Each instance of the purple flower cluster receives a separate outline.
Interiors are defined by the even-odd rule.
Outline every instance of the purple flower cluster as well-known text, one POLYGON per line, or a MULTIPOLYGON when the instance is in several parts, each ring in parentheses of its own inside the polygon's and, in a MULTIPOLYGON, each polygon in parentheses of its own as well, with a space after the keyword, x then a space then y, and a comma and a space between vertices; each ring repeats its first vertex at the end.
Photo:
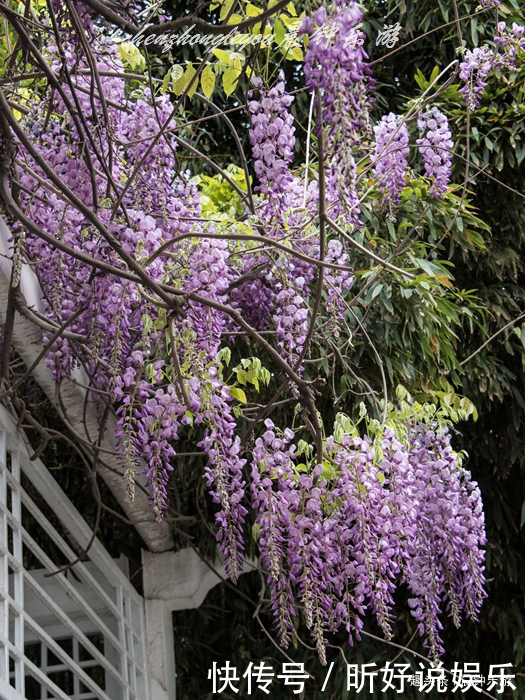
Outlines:
POLYGON ((203 406, 202 419, 207 426, 203 440, 197 446, 206 451, 208 458, 205 474, 207 485, 214 503, 220 505, 220 509, 216 514, 215 519, 219 529, 217 538, 220 543, 220 551, 224 554, 226 573, 235 584, 242 571, 243 553, 244 549, 242 529, 247 511, 242 502, 246 483, 243 478, 243 470, 246 460, 239 457, 241 451, 240 438, 235 435, 235 423, 230 406, 231 398, 222 382, 218 377, 216 368, 212 367, 208 370, 213 392, 210 397, 208 406, 203 406))
MULTIPOLYGON (((284 193, 292 178, 289 168, 293 158, 295 139, 294 133, 293 118, 288 109, 294 98, 284 92, 284 76, 281 70, 278 84, 265 92, 261 78, 252 78, 253 85, 261 91, 261 100, 250 100, 249 107, 251 115, 252 128, 249 132, 250 141, 254 160, 254 169, 260 183, 257 189, 264 194, 277 195, 284 193)), ((253 91, 249 91, 249 96, 253 96, 253 91)))
MULTIPOLYGON (((129 493, 132 498, 139 456, 143 457, 153 511, 160 521, 167 507, 167 482, 181 426, 187 425, 186 410, 173 369, 150 355, 150 348, 163 347, 164 332, 158 324, 159 311, 142 297, 136 284, 101 273, 93 275, 91 267, 58 251, 27 232, 27 250, 41 281, 48 313, 61 324, 82 308, 82 312, 68 330, 88 337, 90 353, 61 338, 46 357, 57 381, 68 375, 79 360, 89 369, 95 388, 110 392, 117 404, 116 439, 120 447, 129 493)), ((61 99, 56 106, 62 122, 50 120, 46 131, 38 127, 46 116, 37 112, 31 128, 36 148, 64 183, 91 208, 97 209, 99 218, 126 253, 143 263, 163 242, 178 234, 188 232, 193 224, 185 220, 201 212, 195 187, 176 179, 175 145, 166 136, 149 149, 147 167, 141 169, 125 197, 126 221, 111 220, 111 211, 94 198, 108 190, 108 171, 114 183, 125 181, 128 169, 140 161, 172 109, 168 95, 157 98, 153 107, 149 90, 128 111, 123 79, 100 75, 104 97, 124 107, 120 110, 107 103, 109 124, 115 136, 111 162, 107 151, 109 139, 101 138, 101 150, 80 145, 76 127, 61 99), (85 159, 87 153, 94 165, 94 184, 85 159)), ((174 280, 186 289, 223 302, 231 276, 226 243, 205 239, 197 244, 184 241, 173 251, 169 250, 148 265, 148 273, 156 280, 174 280)), ((51 193, 45 202, 27 197, 24 203, 34 222, 72 248, 119 267, 123 264, 109 244, 78 210, 51 193)), ((192 346, 195 355, 204 350, 208 359, 214 360, 226 325, 221 314, 192 305, 182 330, 179 317, 175 325, 180 347, 184 347, 183 330, 194 334, 196 339, 192 346)), ((102 43, 96 50, 99 71, 114 72, 123 69, 115 48, 102 43)), ((94 118, 89 90, 76 94, 88 122, 94 118)), ((35 190, 38 182, 23 170, 19 178, 29 193, 35 190)), ((192 400, 191 409, 199 411, 201 398, 188 381, 186 388, 192 400)), ((68 48, 63 55, 71 68, 79 58, 68 48)), ((88 71, 77 76, 78 83, 89 88, 91 77, 88 71)), ((35 165, 41 178, 46 175, 35 165)))
POLYGON ((253 327, 258 330, 266 329, 269 325, 271 320, 275 294, 271 287, 268 285, 265 279, 256 279, 244 282, 240 285, 231 291, 232 306, 240 310, 245 320, 253 327))
POLYGON ((465 97, 468 110, 473 110, 479 105, 482 92, 487 84, 485 79, 492 67, 494 56, 494 52, 487 46, 475 48, 473 51, 468 50, 465 54, 463 60, 460 65, 460 78, 465 85, 459 90, 465 97))
POLYGON ((399 582, 407 585, 411 593, 410 606, 433 659, 442 653, 439 616, 444 605, 458 626, 462 614, 475 620, 484 596, 483 547, 486 541, 480 494, 476 484, 470 481, 470 474, 459 466, 446 431, 421 425, 410 430, 407 445, 398 440, 391 429, 385 429, 382 439, 345 436, 339 444, 329 437, 326 448, 334 467, 317 466, 304 472, 296 462, 292 431, 281 434, 272 421, 266 420, 266 431, 255 443, 252 468, 252 503, 257 512, 261 557, 268 574, 272 606, 281 643, 289 643, 295 606, 299 602, 323 663, 326 634, 344 625, 351 643, 362 627, 362 618, 369 609, 388 639, 392 633, 394 593, 399 582))
POLYGON ((408 169, 409 143, 409 136, 407 127, 400 117, 391 113, 384 116, 374 128, 375 140, 375 150, 373 159, 374 167, 374 175, 378 181, 378 186, 383 194, 383 205, 397 206, 401 191, 405 185, 406 174, 408 169))
POLYGON ((316 37, 310 40, 305 57, 304 70, 307 87, 313 92, 317 89, 323 90, 323 115, 325 122, 329 123, 332 131, 340 120, 349 119, 356 130, 361 123, 359 116, 362 107, 359 103, 359 96, 355 91, 355 86, 361 83, 371 73, 366 61, 368 56, 358 41, 351 41, 365 35, 353 28, 361 21, 363 15, 356 2, 337 10, 330 18, 325 6, 321 6, 314 14, 314 22, 306 17, 300 29, 302 33, 313 33, 315 25, 326 30, 327 36, 316 37), (341 106, 345 107, 341 113, 341 106))
POLYGON ((352 151, 344 146, 339 149, 335 149, 329 163, 327 171, 326 190, 326 198, 329 209, 330 216, 336 219, 342 215, 346 215, 347 220, 354 225, 361 226, 363 222, 359 219, 360 207, 360 202, 356 184, 357 180, 357 166, 352 151))
MULTIPOLYGON (((51 4, 56 17, 56 20, 59 26, 69 32, 69 38, 76 43, 78 31, 73 23, 72 14, 66 8, 66 4, 60 0, 51 0, 51 4)), ((93 33, 93 21, 94 13, 87 5, 80 0, 73 0, 73 6, 83 30, 88 32, 92 37, 93 33)))
POLYGON ((294 281, 294 287, 285 287, 278 291, 275 298, 275 308, 273 316, 279 341, 278 346, 283 356, 294 366, 297 360, 297 354, 301 349, 305 341, 308 330, 308 309, 307 300, 296 289, 301 290, 304 286, 304 277, 297 277, 294 281))
MULTIPOLYGON (((167 506, 167 485, 169 474, 173 469, 170 461, 176 454, 171 442, 178 439, 178 432, 183 422, 185 408, 180 401, 173 384, 152 391, 151 384, 140 378, 143 370, 145 357, 143 352, 135 350, 128 359, 123 376, 116 378, 114 392, 117 399, 121 399, 122 403, 117 412, 118 420, 116 430, 117 444, 125 456, 126 464, 125 477, 128 483, 128 492, 132 498, 134 492, 133 477, 137 464, 136 455, 140 454, 147 464, 142 470, 146 477, 153 512, 158 522, 162 522, 167 506)), ((153 367, 154 375, 152 379, 157 385, 161 383, 164 360, 157 360, 153 367)))
POLYGON ((267 429, 262 437, 257 438, 253 452, 251 480, 252 503, 257 512, 256 524, 259 528, 259 545, 262 563, 267 570, 273 611, 280 642, 284 649, 288 647, 294 627, 292 620, 296 613, 294 599, 287 570, 288 557, 291 544, 287 535, 297 508, 295 493, 292 497, 294 483, 293 474, 293 461, 295 457, 295 445, 289 445, 294 436, 292 430, 286 429, 283 435, 277 435, 272 420, 266 419, 265 424, 267 429))
POLYGON ((431 196, 441 198, 446 190, 451 179, 452 169, 452 150, 454 146, 451 136, 447 118, 438 108, 433 107, 419 117, 417 122, 418 128, 425 134, 417 142, 424 163, 426 176, 434 179, 430 190, 431 196))
MULTIPOLYGON (((487 84, 486 79, 489 72, 496 70, 516 70, 516 57, 518 51, 525 51, 525 27, 514 22, 511 29, 507 29, 505 22, 498 22, 497 33, 494 38, 497 51, 493 51, 489 46, 477 47, 471 51, 466 51, 463 60, 460 65, 460 78, 464 84, 460 91, 465 97, 468 108, 472 110, 479 106, 482 93, 487 84)), ((493 7, 500 3, 489 0, 484 6, 493 7)))
POLYGON ((421 426, 412 430, 410 437, 411 447, 409 455, 415 478, 415 493, 418 505, 417 530, 406 574, 407 584, 415 597, 409 600, 413 615, 419 623, 420 634, 425 636, 431 655, 435 657, 444 652, 439 632, 442 628, 438 618, 442 602, 447 602, 447 610, 458 628, 462 613, 476 621, 484 596, 483 553, 481 548, 486 542, 480 491, 476 484, 470 481, 470 473, 460 467, 450 445, 450 435, 442 431, 421 426))
POLYGON ((339 3, 335 5, 330 16, 325 6, 321 6, 314 15, 314 21, 305 17, 300 28, 301 33, 313 34, 315 25, 321 28, 309 42, 305 58, 304 69, 306 84, 311 91, 323 90, 322 113, 323 123, 326 128, 327 196, 331 215, 335 218, 345 213, 350 223, 359 225, 359 199, 356 189, 357 170, 354 158, 354 149, 361 142, 357 135, 360 129, 369 130, 368 108, 371 101, 370 92, 373 85, 370 68, 366 62, 368 57, 361 44, 364 35, 354 28, 362 18, 362 13, 356 2, 347 5, 339 3), (325 31, 325 35, 318 38, 317 33, 325 31))
MULTIPOLYGON (((339 319, 346 308, 346 304, 344 298, 344 291, 350 289, 354 281, 354 277, 350 271, 326 268, 325 272, 326 292, 326 313, 332 317, 332 330, 337 338, 339 331, 339 319)), ((349 266, 349 256, 343 244, 338 239, 331 239, 328 243, 325 258, 326 263, 349 266)))
POLYGON ((518 51, 525 51, 525 27, 514 22, 511 29, 507 29, 506 23, 503 21, 498 23, 498 32, 494 38, 494 42, 499 51, 494 58, 494 69, 516 70, 516 57, 518 51))
MULTIPOLYGON (((229 253, 227 241, 201 238, 193 242, 189 241, 182 244, 181 249, 188 262, 188 266, 183 287, 185 291, 197 292, 200 296, 222 302, 226 301, 226 291, 232 279, 232 272, 228 264, 229 253)), ((196 348, 205 351, 210 361, 215 359, 221 343, 221 334, 228 328, 228 319, 222 314, 203 304, 195 303, 190 306, 184 319, 178 318, 177 325, 189 323, 197 334, 196 348)), ((214 228, 210 227, 209 232, 213 234, 214 228)))

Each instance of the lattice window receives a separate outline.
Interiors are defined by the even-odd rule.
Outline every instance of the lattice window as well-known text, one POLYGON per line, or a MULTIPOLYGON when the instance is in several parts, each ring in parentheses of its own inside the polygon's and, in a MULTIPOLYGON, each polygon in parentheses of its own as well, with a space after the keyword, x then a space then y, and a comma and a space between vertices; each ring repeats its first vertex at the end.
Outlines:
POLYGON ((123 572, 97 540, 91 548, 87 559, 60 573, 56 573, 64 564, 74 562, 80 549, 85 547, 92 537, 90 529, 40 461, 30 462, 23 442, 5 411, 0 408, 0 697, 14 700, 148 700, 144 656, 145 645, 143 603, 123 572), (29 494, 36 491, 47 504, 39 508, 29 494))

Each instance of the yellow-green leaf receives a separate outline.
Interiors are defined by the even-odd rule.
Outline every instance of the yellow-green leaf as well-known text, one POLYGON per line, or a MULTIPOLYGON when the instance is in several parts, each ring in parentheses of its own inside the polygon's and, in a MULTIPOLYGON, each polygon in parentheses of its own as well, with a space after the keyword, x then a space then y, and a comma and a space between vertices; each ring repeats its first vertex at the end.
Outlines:
POLYGON ((282 23, 281 23, 279 19, 275 20, 274 28, 275 40, 278 46, 282 43, 284 39, 286 34, 286 30, 282 23))
POLYGON ((220 20, 223 21, 228 15, 232 7, 235 0, 223 0, 221 9, 220 14, 220 20))
POLYGON ((301 48, 299 47, 294 47, 291 52, 291 55, 293 59, 299 61, 303 61, 303 52, 301 48))
POLYGON ((245 393, 242 389, 234 387, 230 387, 230 388, 229 392, 232 397, 242 403, 246 403, 247 399, 245 393))
POLYGON ((177 96, 181 95, 184 90, 187 86, 188 82, 186 82, 187 76, 182 66, 174 66, 172 69, 172 90, 177 96))
POLYGON ((118 48, 122 61, 126 64, 133 70, 144 70, 146 67, 146 60, 136 45, 129 41, 127 42, 122 42, 118 48))
POLYGON ((246 12, 249 17, 255 17, 261 14, 262 14, 262 10, 253 5, 253 4, 249 3, 246 8, 246 12))
POLYGON ((184 69, 183 66, 179 65, 175 65, 171 68, 171 72, 172 80, 175 81, 182 77, 184 73, 184 69))
POLYGON ((299 19, 297 18, 292 18, 285 14, 280 14, 280 18, 282 22, 289 30, 293 30, 299 27, 300 23, 299 19))
POLYGON ((211 67, 208 64, 204 69, 201 75, 201 84, 204 96, 209 99, 214 91, 216 78, 214 73, 211 67))
POLYGON ((231 95, 236 88, 239 75, 239 72, 234 68, 228 68, 223 75, 222 82, 223 87, 224 91, 227 96, 231 95))
MULTIPOLYGON (((188 74, 187 82, 187 86, 190 84, 196 72, 193 66, 188 66, 187 71, 186 69, 186 74, 188 74)), ((191 98, 192 98, 198 86, 198 80, 195 80, 192 85, 187 94, 191 98)))
POLYGON ((226 51, 221 49, 213 49, 212 52, 219 60, 229 65, 233 62, 230 56, 229 52, 226 51))
POLYGON ((169 86, 169 85, 171 78, 171 73, 167 72, 163 80, 161 91, 162 94, 165 94, 169 86))
POLYGON ((239 24, 242 20, 243 19, 241 15, 235 13, 231 15, 228 21, 228 24, 239 24))

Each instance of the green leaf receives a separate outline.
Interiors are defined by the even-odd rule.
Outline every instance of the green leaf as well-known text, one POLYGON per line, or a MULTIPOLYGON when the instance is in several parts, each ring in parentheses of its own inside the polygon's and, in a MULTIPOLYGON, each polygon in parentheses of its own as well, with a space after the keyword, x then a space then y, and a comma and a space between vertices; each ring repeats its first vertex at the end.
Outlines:
POLYGON ((435 66, 430 76, 429 83, 430 84, 438 77, 440 70, 438 66, 435 66))
POLYGON ((220 20, 223 21, 225 20, 233 5, 235 0, 222 0, 221 5, 222 5, 220 13, 220 20))
POLYGON ((217 359, 219 362, 224 361, 225 365, 229 365, 231 360, 231 352, 230 348, 226 347, 224 347, 219 351, 217 355, 217 359))
POLYGON ((375 299, 382 290, 384 286, 382 283, 378 283, 380 284, 375 285, 372 292, 371 298, 372 300, 375 299))
POLYGON ((174 82, 178 80, 183 77, 184 71, 184 67, 180 65, 177 64, 172 67, 170 72, 172 79, 174 82))
POLYGON ((122 61, 133 70, 143 71, 146 67, 146 60, 136 45, 129 41, 127 42, 122 42, 118 48, 122 61))
POLYGON ((521 515, 520 528, 525 524, 525 500, 522 505, 521 515))
POLYGON ((246 12, 249 18, 250 17, 255 17, 261 14, 262 14, 262 10, 253 5, 254 4, 249 3, 246 8, 246 12))
MULTIPOLYGON (((196 69, 191 65, 189 65, 185 73, 185 81, 186 79, 185 90, 189 86, 196 73, 196 69)), ((187 95, 191 99, 196 91, 198 85, 198 81, 194 80, 192 85, 190 89, 188 90, 187 95)))
MULTIPOLYGON (((189 64, 183 74, 178 78, 174 79, 172 87, 174 93, 179 96, 186 90, 197 70, 190 64, 189 64)), ((190 98, 195 91, 197 86, 197 81, 195 81, 190 91, 187 93, 190 98)), ((181 68, 180 66, 177 68, 181 68)))
POLYGON ((525 347, 525 325, 524 325, 519 328, 514 327, 513 329, 513 333, 517 335, 524 347, 525 347))
POLYGON ((239 24, 243 19, 241 15, 234 13, 233 13, 228 20, 228 24, 239 24))
POLYGON ((424 75, 420 69, 418 68, 414 77, 419 87, 423 90, 428 86, 428 84, 424 75))
POLYGON ((230 96, 236 88, 239 75, 239 71, 232 67, 227 69, 223 75, 222 82, 223 88, 226 96, 230 96))
POLYGON ((247 399, 245 393, 242 389, 234 387, 230 387, 229 392, 232 397, 233 398, 237 400, 241 403, 246 403, 247 399))
POLYGON ((278 46, 282 44, 285 38, 287 32, 285 28, 278 18, 275 20, 274 29, 275 41, 278 46))
POLYGON ((219 60, 227 64, 227 65, 231 65, 232 64, 232 60, 230 56, 229 52, 228 52, 224 50, 216 48, 212 50, 212 52, 219 60))
POLYGON ((432 277, 439 276, 449 276, 448 273, 441 268, 434 264, 424 259, 418 258, 414 258, 414 261, 423 269, 425 273, 432 277))
POLYGON ((165 94, 169 87, 169 85, 171 78, 171 73, 168 71, 164 77, 161 89, 161 94, 165 94))
POLYGON ((204 96, 209 99, 214 91, 215 85, 216 80, 214 72, 210 66, 211 65, 206 65, 201 75, 201 84, 204 96))
POLYGON ((471 35, 472 41, 475 47, 477 47, 479 43, 479 39, 477 27, 477 19, 475 16, 471 21, 471 35))
POLYGON ((237 379, 238 383, 245 385, 247 384, 248 378, 247 372, 244 370, 233 370, 236 371, 237 379))

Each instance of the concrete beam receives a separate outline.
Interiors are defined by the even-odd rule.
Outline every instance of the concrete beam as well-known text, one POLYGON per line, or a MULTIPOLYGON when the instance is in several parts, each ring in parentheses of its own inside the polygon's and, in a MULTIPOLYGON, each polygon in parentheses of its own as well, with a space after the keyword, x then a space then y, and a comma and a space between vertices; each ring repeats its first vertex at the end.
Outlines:
MULTIPOLYGON (((151 553, 143 550, 142 555, 144 598, 149 599, 155 599, 162 600, 172 611, 196 608, 202 604, 209 590, 226 578, 224 565, 217 561, 213 566, 217 573, 213 572, 192 548, 188 548, 175 552, 151 553)), ((245 560, 242 573, 246 573, 256 568, 256 563, 245 560)))
MULTIPOLYGON (((173 548, 173 538, 168 523, 157 524, 153 517, 147 495, 141 490, 137 488, 135 502, 130 502, 127 496, 122 467, 115 456, 102 453, 104 461, 117 473, 100 466, 100 474, 118 501, 128 518, 134 522, 136 528, 150 551, 162 552, 173 548)), ((98 419, 90 396, 86 397, 86 390, 69 380, 62 381, 60 395, 67 412, 67 417, 72 427, 77 433, 90 442, 98 435, 98 419)), ((34 362, 41 351, 43 343, 41 329, 17 313, 12 342, 17 351, 28 367, 34 362)), ((8 240, 12 234, 0 215, 0 324, 4 325, 7 305, 11 271, 10 248, 8 240)), ((42 296, 37 278, 30 266, 24 265, 22 270, 21 289, 29 306, 41 311, 40 300, 42 296)), ((36 381, 54 405, 59 409, 56 394, 56 385, 44 359, 33 372, 36 381)), ((109 423, 101 444, 104 449, 115 451, 114 429, 115 423, 114 419, 109 423)), ((77 372, 76 378, 83 384, 88 384, 88 378, 77 372)), ((145 484, 144 478, 141 474, 136 481, 145 484)))

